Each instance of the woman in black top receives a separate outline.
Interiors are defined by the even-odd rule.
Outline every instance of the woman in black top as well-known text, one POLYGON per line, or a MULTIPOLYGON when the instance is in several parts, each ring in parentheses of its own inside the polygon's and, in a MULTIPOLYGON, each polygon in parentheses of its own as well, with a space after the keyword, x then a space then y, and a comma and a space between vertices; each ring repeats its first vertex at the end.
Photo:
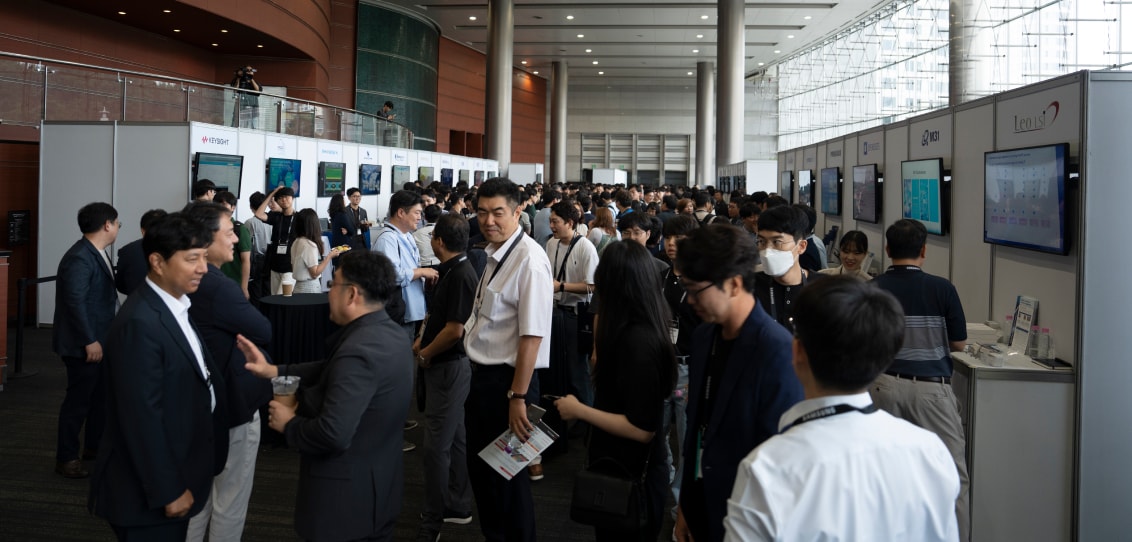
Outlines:
POLYGON ((659 444, 663 402, 673 389, 675 366, 674 352, 669 335, 670 312, 661 294, 660 281, 647 250, 638 243, 624 241, 610 244, 603 254, 595 275, 596 295, 601 299, 595 333, 598 364, 595 368, 595 398, 593 407, 587 407, 570 394, 555 403, 563 419, 579 419, 592 425, 587 460, 613 459, 624 468, 626 475, 636 478, 646 471, 645 484, 648 503, 648 524, 638 532, 626 533, 595 529, 597 541, 656 540, 660 529, 669 473, 664 458, 664 447, 659 444))

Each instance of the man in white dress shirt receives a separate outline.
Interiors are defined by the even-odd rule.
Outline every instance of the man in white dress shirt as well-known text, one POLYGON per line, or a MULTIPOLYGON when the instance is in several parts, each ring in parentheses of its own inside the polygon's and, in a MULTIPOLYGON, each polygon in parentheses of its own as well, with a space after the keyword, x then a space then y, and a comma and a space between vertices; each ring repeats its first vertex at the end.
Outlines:
POLYGON ((955 510, 960 478, 948 450, 936 435, 875 407, 866 388, 892 362, 903 341, 904 329, 902 307, 890 293, 850 277, 837 276, 810 285, 800 294, 795 311, 794 367, 807 398, 787 411, 780 420, 781 433, 760 445, 740 463, 725 522, 726 541, 797 540, 820 541, 851 540, 876 540, 957 541, 959 536, 955 510))
POLYGON ((527 417, 527 402, 537 403, 539 397, 534 370, 549 368, 549 344, 554 298, 551 265, 542 247, 519 228, 520 188, 506 178, 493 178, 479 188, 476 211, 481 233, 488 242, 486 267, 476 291, 472 314, 465 326, 465 349, 472 363, 472 378, 465 410, 468 471, 478 509, 481 528, 486 540, 535 541, 535 522, 529 475, 525 469, 508 481, 478 457, 478 453, 507 428, 525 441, 533 427, 527 417))

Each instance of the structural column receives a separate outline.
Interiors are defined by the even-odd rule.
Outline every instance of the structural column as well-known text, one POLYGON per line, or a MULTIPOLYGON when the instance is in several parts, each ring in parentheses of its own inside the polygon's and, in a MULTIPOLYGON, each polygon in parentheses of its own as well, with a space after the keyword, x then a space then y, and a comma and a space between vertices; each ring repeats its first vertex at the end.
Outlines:
POLYGON ((498 161, 500 176, 506 176, 509 168, 511 153, 512 74, 514 22, 513 14, 514 0, 488 0, 488 36, 486 92, 486 157, 498 161))
POLYGON ((696 134, 696 150, 695 183, 701 186, 714 184, 715 174, 715 147, 713 139, 715 132, 715 84, 714 62, 697 62, 697 69, 696 134))
POLYGON ((949 53, 949 105, 954 106, 993 93, 990 83, 993 76, 993 59, 992 32, 991 28, 983 28, 975 20, 981 0, 956 0, 950 2, 949 53))
MULTIPOLYGON (((718 45, 718 77, 716 163, 725 165, 743 161, 744 133, 744 96, 743 92, 745 43, 745 0, 718 0, 718 45)), ((714 174, 709 178, 714 179, 714 174)))
POLYGON ((564 61, 554 61, 552 65, 552 83, 549 175, 548 182, 567 182, 566 171, 567 112, 568 66, 564 61))

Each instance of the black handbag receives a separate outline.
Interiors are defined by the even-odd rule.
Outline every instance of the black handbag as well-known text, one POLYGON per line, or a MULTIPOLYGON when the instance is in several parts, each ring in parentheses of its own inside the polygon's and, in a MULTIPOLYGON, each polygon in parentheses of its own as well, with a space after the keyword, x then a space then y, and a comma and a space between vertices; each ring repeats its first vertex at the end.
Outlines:
POLYGON ((604 529, 627 532, 638 531, 646 526, 648 519, 648 508, 644 484, 644 479, 648 469, 648 461, 639 477, 634 477, 618 462, 610 458, 599 458, 577 473, 574 484, 570 512, 571 519, 576 522, 604 529))
POLYGON ((588 356, 592 354, 594 343, 594 314, 590 312, 591 302, 579 302, 576 304, 578 352, 582 355, 588 356))

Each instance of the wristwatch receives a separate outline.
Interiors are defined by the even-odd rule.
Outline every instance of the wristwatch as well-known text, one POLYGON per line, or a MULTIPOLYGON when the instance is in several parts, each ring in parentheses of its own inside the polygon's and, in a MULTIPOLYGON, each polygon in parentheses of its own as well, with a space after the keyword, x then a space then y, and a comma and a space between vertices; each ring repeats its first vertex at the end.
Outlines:
POLYGON ((524 393, 517 393, 512 390, 507 390, 507 396, 508 400, 521 399, 525 400, 526 396, 524 393))

